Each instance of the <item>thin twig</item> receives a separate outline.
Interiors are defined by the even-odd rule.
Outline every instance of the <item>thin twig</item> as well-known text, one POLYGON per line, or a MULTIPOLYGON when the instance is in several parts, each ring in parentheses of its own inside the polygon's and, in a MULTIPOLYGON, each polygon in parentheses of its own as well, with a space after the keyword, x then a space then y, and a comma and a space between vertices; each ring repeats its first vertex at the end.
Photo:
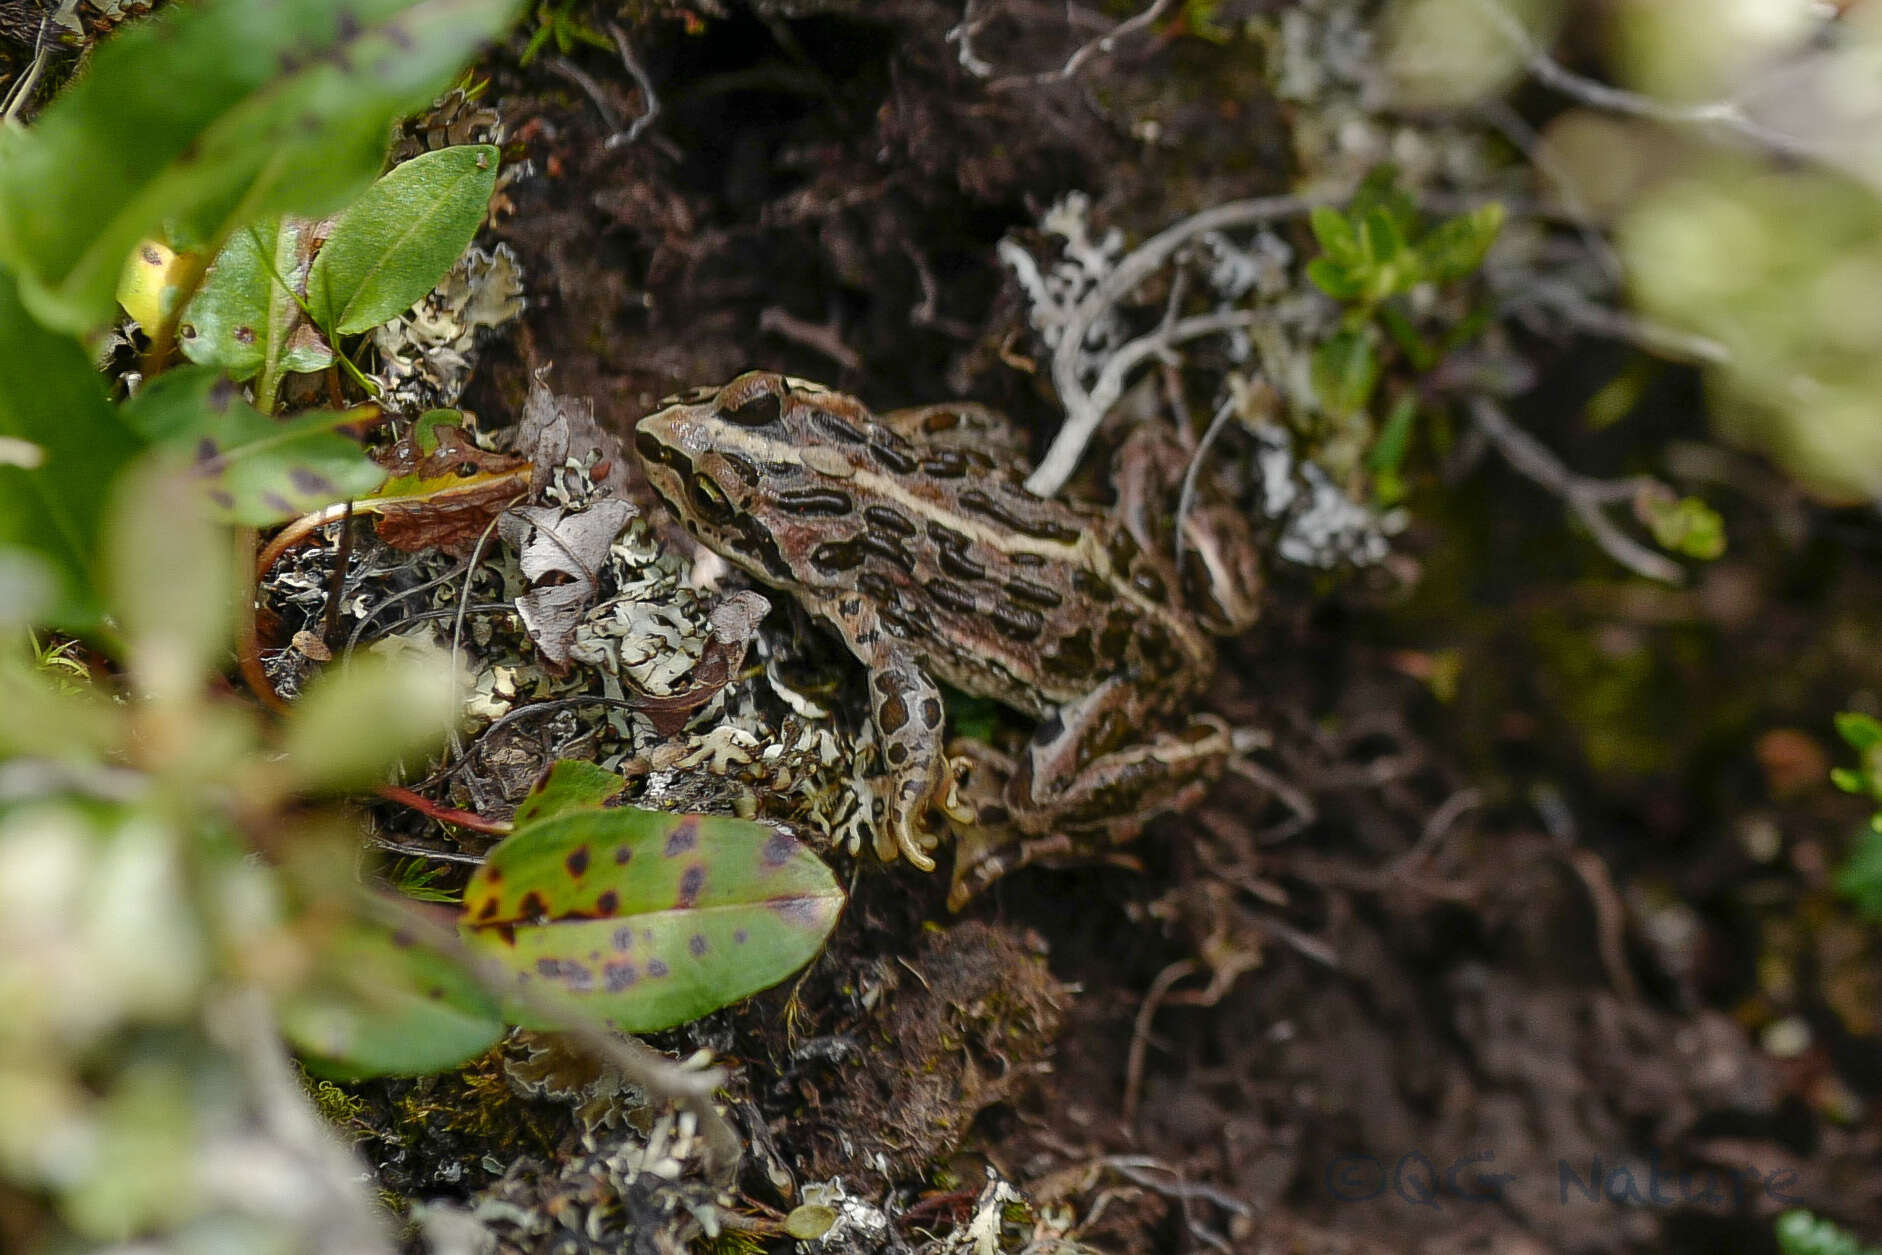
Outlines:
POLYGON ((772 333, 823 354, 847 370, 860 370, 863 364, 861 355, 842 341, 838 329, 833 325, 813 324, 792 314, 778 306, 769 306, 760 313, 759 330, 772 333))
MULTIPOLYGON (((1052 359, 1052 380, 1067 419, 1038 468, 1026 482, 1028 490, 1039 496, 1053 496, 1072 475, 1085 449, 1104 418, 1108 404, 1099 406, 1080 380, 1080 366, 1088 333, 1104 314, 1161 268, 1176 252, 1198 236, 1213 231, 1258 225, 1307 212, 1331 198, 1286 196, 1230 202, 1202 211, 1164 230, 1127 255, 1079 301, 1063 328, 1052 359)), ((1099 380, 1121 389, 1122 378, 1107 365, 1099 380)), ((1152 348, 1168 348, 1165 342, 1152 348)))
POLYGON ((621 132, 622 122, 618 113, 606 98, 599 84, 590 76, 567 58, 554 57, 546 60, 544 64, 553 72, 575 84, 582 89, 601 116, 604 126, 610 133, 621 132))
POLYGON ((1150 1032, 1156 1013, 1176 983, 1200 969, 1202 965, 1199 959, 1187 958, 1172 963, 1159 972, 1146 993, 1135 1018, 1128 1057, 1121 1116, 1122 1123, 1127 1130, 1134 1126, 1140 1100, 1150 1032))
MULTIPOLYGON (((1005 76, 987 84, 990 91, 1005 91, 1028 86, 1041 86, 1058 82, 1071 82, 1095 57, 1112 54, 1120 40, 1148 27, 1175 6, 1178 0, 1155 0, 1148 7, 1118 24, 1106 33, 1079 46, 1057 70, 1037 74, 1005 76)), ((965 67, 966 45, 962 40, 963 63, 965 67)))
POLYGON ((1570 470, 1540 441, 1513 423, 1493 399, 1480 395, 1472 398, 1469 405, 1477 427, 1515 470, 1558 496, 1587 528, 1600 548, 1619 564, 1643 577, 1674 585, 1684 583, 1685 571, 1676 563, 1626 536, 1606 514, 1607 507, 1634 499, 1660 485, 1652 478, 1643 476, 1611 481, 1589 478, 1570 470))
POLYGON ((1619 285, 1624 279, 1624 267, 1614 248, 1604 234, 1594 226, 1592 216, 1574 181, 1525 119, 1503 100, 1488 102, 1482 111, 1488 121, 1555 189, 1557 197, 1589 255, 1594 259, 1610 284, 1619 285))
POLYGON ((1607 866, 1592 850, 1582 847, 1566 851, 1564 857, 1588 891, 1595 915, 1598 949, 1605 969, 1619 996, 1629 1002, 1638 1002, 1641 993, 1626 958, 1624 938, 1626 909, 1615 887, 1607 866))
MULTIPOLYGON (((515 497, 502 509, 494 512, 489 522, 479 536, 467 560, 464 586, 456 609, 450 641, 450 666, 453 675, 457 674, 460 668, 462 633, 466 615, 469 610, 478 565, 489 539, 494 535, 501 520, 527 493, 515 497)), ((454 721, 446 726, 454 755, 462 756, 464 748, 454 721)))
POLYGON ((1526 26, 1498 0, 1477 0, 1479 7, 1524 56, 1526 69, 1536 80, 1590 107, 1668 125, 1709 127, 1723 130, 1792 159, 1808 159, 1815 155, 1802 139, 1772 129, 1751 118, 1734 99, 1687 105, 1668 102, 1608 85, 1568 70, 1552 58, 1526 26))
MULTIPOLYGON (((1712 365, 1731 365, 1732 351, 1720 341, 1672 327, 1594 302, 1566 286, 1543 284, 1522 294, 1522 303, 1549 308, 1562 315, 1575 329, 1627 343, 1655 356, 1671 360, 1712 365)), ((1521 305, 1505 305, 1508 310, 1521 305)))
POLYGON ((1199 441, 1187 466, 1182 480, 1175 522, 1175 556, 1177 568, 1181 570, 1186 553, 1186 524, 1193 507, 1197 482, 1202 464, 1213 443, 1234 413, 1235 399, 1232 394, 1220 404, 1199 441))
POLYGON ((608 23, 606 28, 616 47, 625 67, 642 94, 644 105, 642 113, 623 131, 618 130, 604 141, 604 147, 609 150, 633 144, 639 137, 659 116, 661 107, 650 78, 636 56, 624 30, 617 23, 608 23))
POLYGON ((43 13, 39 30, 35 36, 33 60, 24 74, 17 78, 9 91, 3 108, 0 108, 0 118, 9 123, 15 120, 19 111, 29 103, 38 79, 50 55, 50 46, 46 37, 52 14, 48 11, 43 13))

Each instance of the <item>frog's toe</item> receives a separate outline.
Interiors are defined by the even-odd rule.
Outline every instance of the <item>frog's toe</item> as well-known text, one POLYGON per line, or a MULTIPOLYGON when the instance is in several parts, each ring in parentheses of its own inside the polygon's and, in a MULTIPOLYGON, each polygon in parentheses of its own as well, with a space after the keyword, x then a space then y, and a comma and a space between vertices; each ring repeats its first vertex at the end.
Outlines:
POLYGON ((921 834, 912 823, 898 825, 895 834, 897 846, 901 854, 911 865, 924 872, 933 871, 936 865, 935 861, 928 853, 921 839, 921 834))

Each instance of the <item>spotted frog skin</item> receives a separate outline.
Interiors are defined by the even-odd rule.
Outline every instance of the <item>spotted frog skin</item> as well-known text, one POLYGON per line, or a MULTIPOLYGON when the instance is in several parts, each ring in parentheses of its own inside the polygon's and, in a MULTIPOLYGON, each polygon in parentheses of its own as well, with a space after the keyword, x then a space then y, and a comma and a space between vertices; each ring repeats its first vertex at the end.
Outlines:
POLYGON ((936 838, 923 821, 936 806, 974 846, 957 856, 956 899, 1017 862, 992 856, 1001 844, 1021 842, 1019 862, 1079 853, 1094 839, 1110 843, 1134 834, 1149 814, 1192 801, 1231 752, 1226 727, 1206 716, 1175 732, 1158 731, 1208 682, 1216 662, 1210 631, 1237 631, 1252 619, 1257 576, 1245 536, 1224 542, 1204 525, 1190 529, 1185 581, 1177 576, 1167 531, 1181 459, 1127 444, 1116 477, 1120 503, 1111 508, 1035 497, 1023 489, 1015 435, 998 415, 974 405, 931 406, 876 416, 854 398, 777 373, 753 372, 672 398, 638 424, 635 443, 649 480, 693 536, 764 584, 792 594, 865 664, 884 777, 875 801, 878 823, 909 862, 928 870, 936 838), (1039 720, 1032 742, 1016 760, 958 741, 949 755, 939 681, 1039 720))

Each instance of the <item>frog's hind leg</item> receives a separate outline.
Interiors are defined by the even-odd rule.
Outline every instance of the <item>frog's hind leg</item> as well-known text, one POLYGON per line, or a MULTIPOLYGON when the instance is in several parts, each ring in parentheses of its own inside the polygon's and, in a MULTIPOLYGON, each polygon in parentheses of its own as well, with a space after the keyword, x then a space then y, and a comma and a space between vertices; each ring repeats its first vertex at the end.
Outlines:
POLYGON ((1199 715, 1179 731, 1144 733, 1151 712, 1145 710, 1141 696, 1121 680, 1112 679, 1065 707, 1041 724, 1007 788, 1006 799, 1017 827, 1033 834, 1062 829, 1102 837, 1098 844, 1122 842, 1135 835, 1151 815, 1192 805, 1224 767, 1235 750, 1229 727, 1214 716, 1199 715))
POLYGON ((999 461, 1024 459, 1028 453, 1026 434, 1002 413, 975 402, 956 401, 899 409, 877 416, 882 425, 916 444, 939 445, 978 450, 999 461))

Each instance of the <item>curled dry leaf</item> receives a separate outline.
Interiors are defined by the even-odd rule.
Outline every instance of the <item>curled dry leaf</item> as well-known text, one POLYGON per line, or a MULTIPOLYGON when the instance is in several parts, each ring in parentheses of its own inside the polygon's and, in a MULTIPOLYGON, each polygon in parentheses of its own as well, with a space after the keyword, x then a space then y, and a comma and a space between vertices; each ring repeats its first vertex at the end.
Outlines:
POLYGON ((389 454, 387 482, 373 498, 356 503, 356 508, 377 514, 377 534, 387 543, 406 552, 435 547, 458 555, 467 554, 495 516, 528 494, 531 464, 527 459, 477 448, 460 427, 437 426, 430 429, 437 442, 429 451, 420 451, 413 436, 400 441, 389 454))
POLYGON ((596 422, 591 398, 558 396, 543 383, 549 366, 536 371, 511 445, 519 455, 532 460, 538 468, 536 486, 539 490, 572 459, 586 467, 595 486, 616 496, 625 496, 628 486, 628 460, 617 436, 602 430, 596 422))
POLYGON ((499 535, 517 553, 522 574, 531 586, 516 598, 516 607, 529 634, 545 658, 559 668, 567 666, 579 622, 598 597, 597 575, 608 555, 610 547, 637 510, 623 499, 601 498, 580 511, 558 506, 524 506, 505 514, 499 523, 499 535))

